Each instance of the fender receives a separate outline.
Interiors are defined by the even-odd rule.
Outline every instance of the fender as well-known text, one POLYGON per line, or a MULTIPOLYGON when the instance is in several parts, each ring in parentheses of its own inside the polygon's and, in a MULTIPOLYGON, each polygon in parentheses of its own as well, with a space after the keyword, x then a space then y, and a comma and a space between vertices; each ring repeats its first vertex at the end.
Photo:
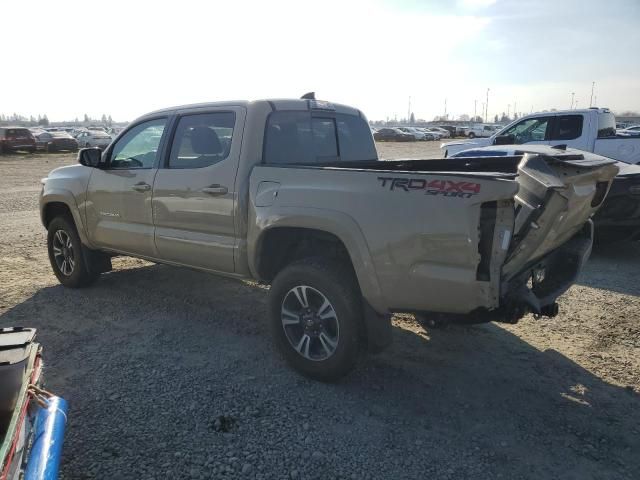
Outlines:
POLYGON ((387 311, 387 306, 383 300, 375 269, 366 240, 357 222, 350 216, 342 212, 332 210, 306 207, 262 207, 256 209, 252 207, 250 215, 254 216, 249 225, 247 246, 249 269, 254 278, 259 278, 257 272, 257 257, 262 239, 265 233, 273 228, 284 227, 305 228, 323 231, 334 235, 343 242, 351 259, 363 297, 377 312, 382 313, 387 311))
POLYGON ((79 236, 83 244, 91 248, 91 245, 87 233, 83 215, 82 216, 75 197, 71 191, 60 188, 49 188, 45 185, 44 191, 40 198, 40 215, 42 224, 46 229, 45 214, 46 206, 51 203, 61 203, 66 205, 69 209, 72 215, 79 236))

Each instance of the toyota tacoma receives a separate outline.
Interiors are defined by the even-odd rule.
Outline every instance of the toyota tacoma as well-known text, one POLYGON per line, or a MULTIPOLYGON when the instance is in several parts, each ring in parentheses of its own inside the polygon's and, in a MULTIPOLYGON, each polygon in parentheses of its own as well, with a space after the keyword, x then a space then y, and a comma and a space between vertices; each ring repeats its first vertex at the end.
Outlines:
POLYGON ((368 122, 360 110, 309 98, 197 104, 156 111, 134 121, 103 151, 90 148, 79 151, 79 164, 53 170, 43 182, 40 205, 42 223, 48 231, 48 253, 54 273, 63 285, 74 288, 89 285, 102 273, 111 270, 111 257, 121 255, 196 269, 238 279, 254 278, 269 285, 268 316, 277 346, 288 362, 301 373, 320 380, 334 380, 351 371, 361 351, 379 351, 391 341, 391 312, 401 312, 485 321, 515 322, 528 313, 553 317, 557 312, 556 299, 571 286, 591 250, 593 230, 590 218, 601 204, 618 169, 612 160, 588 153, 527 154, 516 156, 379 162, 368 122))

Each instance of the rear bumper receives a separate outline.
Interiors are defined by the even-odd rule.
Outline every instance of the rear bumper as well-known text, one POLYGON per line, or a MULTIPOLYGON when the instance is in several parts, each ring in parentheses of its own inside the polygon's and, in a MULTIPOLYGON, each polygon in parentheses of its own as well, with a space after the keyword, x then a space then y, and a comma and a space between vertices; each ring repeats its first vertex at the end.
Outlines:
POLYGON ((590 219, 579 232, 568 241, 542 258, 530 263, 517 274, 503 284, 501 288, 502 293, 500 306, 498 310, 491 313, 500 313, 502 321, 513 322, 528 313, 547 316, 554 316, 557 311, 555 305, 557 298, 567 291, 575 282, 579 274, 591 254, 594 232, 593 223, 590 219), (544 279, 536 282, 533 275, 534 271, 544 272, 544 279))

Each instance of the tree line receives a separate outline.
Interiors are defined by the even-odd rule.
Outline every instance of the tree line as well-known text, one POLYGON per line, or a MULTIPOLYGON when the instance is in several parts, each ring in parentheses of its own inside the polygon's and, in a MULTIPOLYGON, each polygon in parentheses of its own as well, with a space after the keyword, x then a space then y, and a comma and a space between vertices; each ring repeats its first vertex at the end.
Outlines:
MULTIPOLYGON (((50 125, 50 121, 47 115, 27 116, 16 113, 10 115, 0 114, 0 125, 4 125, 17 124, 25 126, 41 126, 46 127, 50 125)), ((68 124, 83 125, 96 124, 100 124, 111 127, 114 122, 111 115, 104 114, 99 118, 93 118, 86 114, 84 114, 82 120, 77 117, 71 120, 54 123, 63 125, 68 124)))

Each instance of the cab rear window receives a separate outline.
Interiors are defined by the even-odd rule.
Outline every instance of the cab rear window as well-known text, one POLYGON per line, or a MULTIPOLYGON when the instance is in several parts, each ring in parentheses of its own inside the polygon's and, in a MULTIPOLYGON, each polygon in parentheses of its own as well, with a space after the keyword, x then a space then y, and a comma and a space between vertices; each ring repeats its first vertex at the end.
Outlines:
POLYGON ((324 116, 320 113, 305 111, 278 111, 271 114, 267 122, 263 161, 272 164, 319 164, 327 162, 344 161, 377 160, 377 155, 370 129, 365 120, 358 116, 338 113, 324 116))
POLYGON ((616 137, 616 131, 615 118, 612 113, 600 113, 598 116, 598 138, 616 137))

